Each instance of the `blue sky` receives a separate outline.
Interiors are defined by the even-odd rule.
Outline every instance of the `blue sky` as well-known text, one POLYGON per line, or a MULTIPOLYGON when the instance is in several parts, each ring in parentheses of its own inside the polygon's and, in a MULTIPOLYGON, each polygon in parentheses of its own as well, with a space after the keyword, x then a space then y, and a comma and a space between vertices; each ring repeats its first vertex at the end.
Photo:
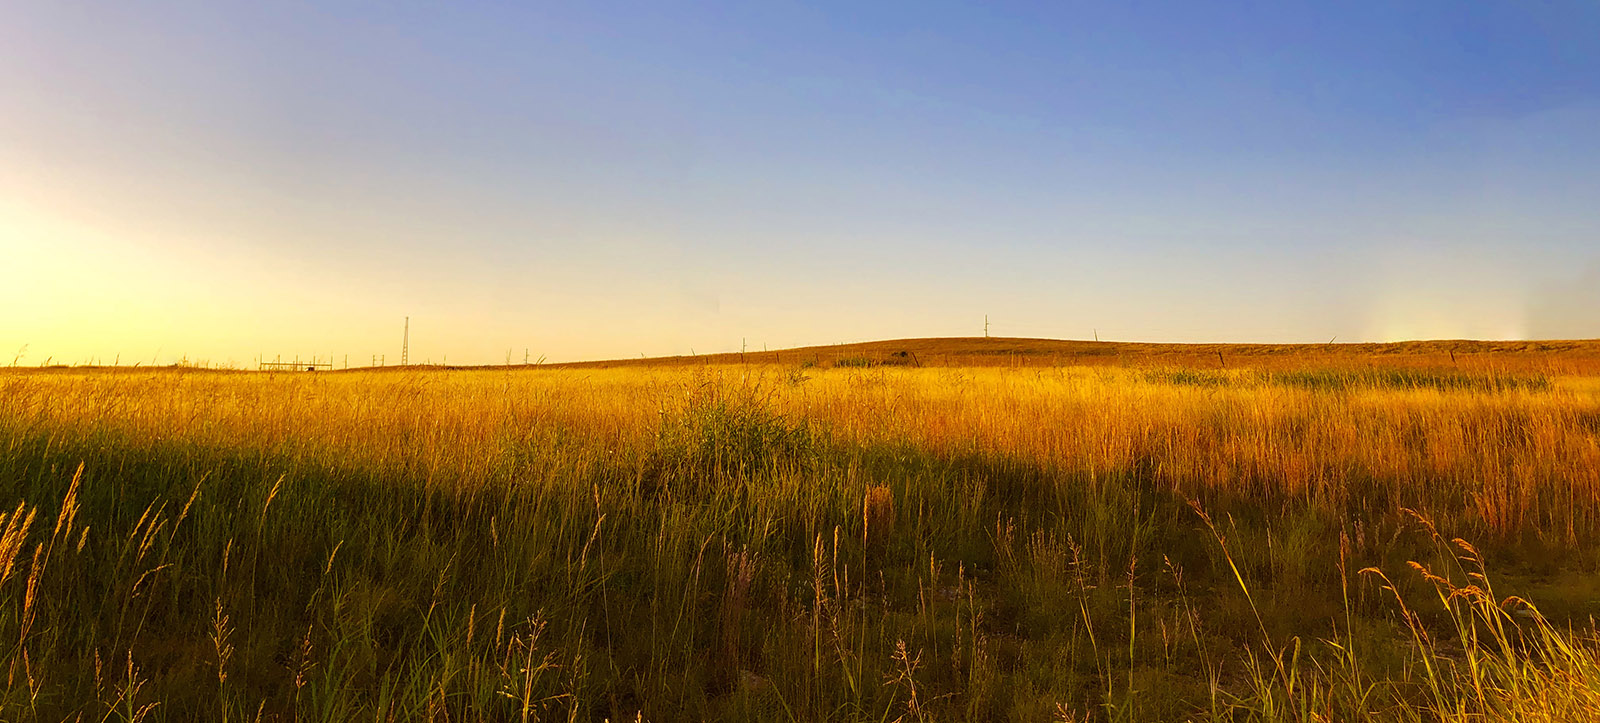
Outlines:
POLYGON ((244 4, 15 4, 0 17, 0 247, 13 261, 0 271, 0 351, 24 353, 23 362, 185 358, 251 364, 257 355, 397 355, 401 318, 412 316, 415 359, 485 363, 530 354, 565 359, 685 353, 892 337, 977 334, 987 313, 997 334, 1160 341, 1287 341, 1600 337, 1600 4, 1589 3, 926 4, 244 4))

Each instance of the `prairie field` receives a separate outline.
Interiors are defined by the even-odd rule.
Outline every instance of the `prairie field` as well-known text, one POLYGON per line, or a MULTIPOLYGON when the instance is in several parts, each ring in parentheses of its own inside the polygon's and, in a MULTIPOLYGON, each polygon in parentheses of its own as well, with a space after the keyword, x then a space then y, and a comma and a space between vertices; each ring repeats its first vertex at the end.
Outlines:
POLYGON ((739 355, 657 364, 269 373, 168 369, 13 369, 0 373, 0 675, 0 720, 547 721, 551 720, 1022 721, 1572 721, 1600 717, 1600 357, 1582 343, 1574 347, 1291 350, 1080 348, 1017 353, 884 347, 739 355))

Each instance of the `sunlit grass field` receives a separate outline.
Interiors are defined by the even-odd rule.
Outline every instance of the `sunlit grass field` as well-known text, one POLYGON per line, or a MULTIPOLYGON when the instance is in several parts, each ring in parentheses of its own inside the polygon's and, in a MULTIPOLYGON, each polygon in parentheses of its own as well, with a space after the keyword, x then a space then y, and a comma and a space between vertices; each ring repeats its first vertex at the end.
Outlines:
POLYGON ((1600 718, 1600 654, 1591 617, 1600 606, 1600 382, 1570 369, 1304 361, 1299 364, 943 367, 780 358, 778 363, 556 369, 402 370, 304 374, 110 370, 0 373, 0 666, 3 720, 653 720, 1533 720, 1564 721, 1600 718))

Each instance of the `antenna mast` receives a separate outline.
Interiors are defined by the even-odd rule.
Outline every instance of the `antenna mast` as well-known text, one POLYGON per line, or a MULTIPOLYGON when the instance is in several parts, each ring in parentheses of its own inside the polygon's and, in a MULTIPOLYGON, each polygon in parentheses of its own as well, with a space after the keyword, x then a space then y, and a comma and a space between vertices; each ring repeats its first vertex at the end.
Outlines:
POLYGON ((409 328, 409 315, 405 319, 405 324, 402 351, 402 366, 408 365, 409 328))

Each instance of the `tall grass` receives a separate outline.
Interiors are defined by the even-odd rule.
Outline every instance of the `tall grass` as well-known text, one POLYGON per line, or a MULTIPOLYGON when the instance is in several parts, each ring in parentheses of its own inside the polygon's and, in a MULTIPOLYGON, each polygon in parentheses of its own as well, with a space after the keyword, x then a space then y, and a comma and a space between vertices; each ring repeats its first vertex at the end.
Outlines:
POLYGON ((1545 719, 1595 710, 1594 635, 1490 594, 1487 572, 1558 579, 1577 590, 1593 573, 1600 495, 1600 399, 1585 381, 1395 383, 1393 374, 1328 373, 1340 383, 1300 383, 1243 369, 1194 375, 1113 369, 743 368, 291 375, 101 372, 0 375, 0 618, 6 676, 0 718, 52 720, 599 720, 1024 720, 1545 719))

